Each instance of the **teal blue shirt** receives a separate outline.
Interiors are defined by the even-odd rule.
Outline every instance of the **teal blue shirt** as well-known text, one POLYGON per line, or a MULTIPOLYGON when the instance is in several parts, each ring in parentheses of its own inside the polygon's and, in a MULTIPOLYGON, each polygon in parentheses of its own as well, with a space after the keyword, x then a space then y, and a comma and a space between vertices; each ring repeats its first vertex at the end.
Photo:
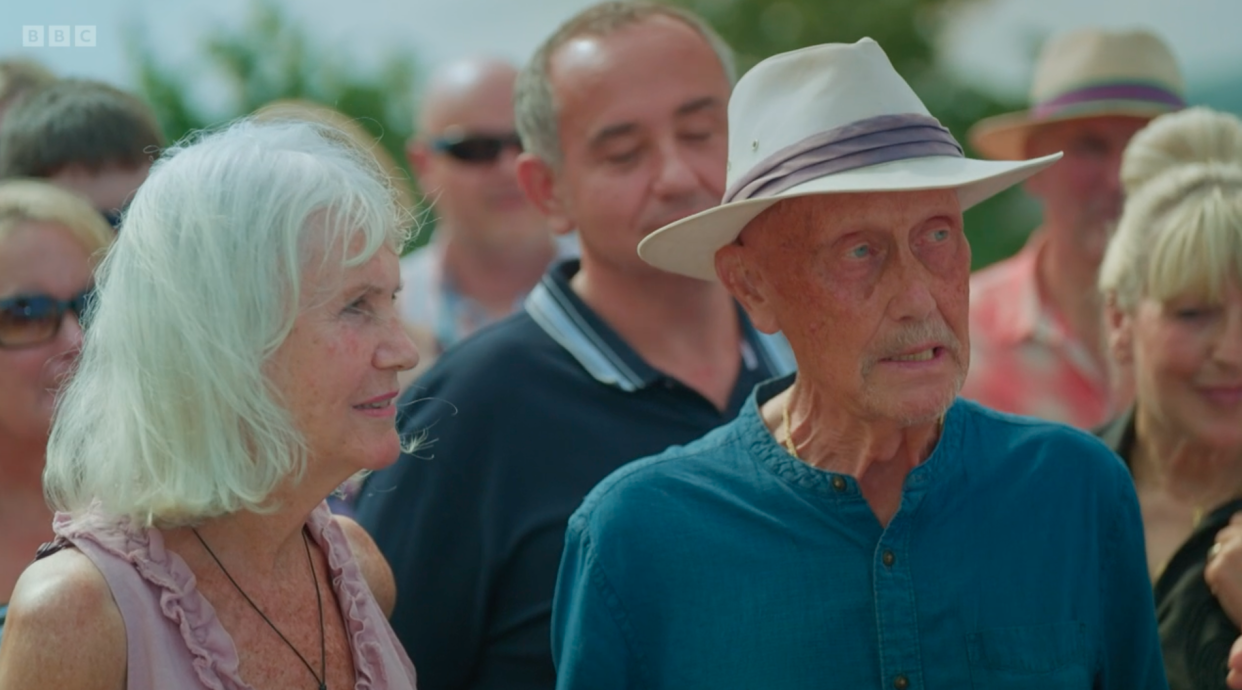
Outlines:
POLYGON ((552 633, 559 688, 602 690, 617 688, 910 689, 1166 689, 1138 504, 1129 475, 1115 455, 1093 437, 1067 427, 993 412, 960 398, 949 410, 936 451, 906 478, 899 510, 886 528, 880 525, 852 477, 818 470, 789 456, 766 429, 757 406, 790 384, 788 378, 759 386, 736 420, 693 443, 619 469, 592 491, 570 520, 555 598, 552 633))

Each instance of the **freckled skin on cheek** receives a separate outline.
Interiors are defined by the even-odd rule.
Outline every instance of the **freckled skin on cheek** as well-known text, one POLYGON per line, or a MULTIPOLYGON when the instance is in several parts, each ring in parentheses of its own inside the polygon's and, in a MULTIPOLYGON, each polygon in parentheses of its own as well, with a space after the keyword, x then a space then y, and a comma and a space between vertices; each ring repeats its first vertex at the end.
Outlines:
POLYGON ((392 298, 400 282, 396 254, 384 249, 366 264, 346 269, 342 275, 325 279, 332 286, 325 298, 301 311, 287 339, 270 359, 270 379, 306 440, 310 454, 316 462, 359 469, 379 469, 396 459, 399 450, 394 420, 369 416, 354 407, 398 390, 397 372, 413 367, 418 356, 401 327, 392 298))
POLYGON ((852 194, 798 198, 780 203, 750 224, 740 239, 775 318, 798 355, 801 371, 827 383, 845 399, 860 401, 864 407, 914 414, 950 403, 960 387, 969 359, 967 336, 970 251, 962 231, 960 210, 953 190, 852 194), (890 357, 906 354, 930 342, 939 343, 943 365, 930 373, 883 364, 890 357))

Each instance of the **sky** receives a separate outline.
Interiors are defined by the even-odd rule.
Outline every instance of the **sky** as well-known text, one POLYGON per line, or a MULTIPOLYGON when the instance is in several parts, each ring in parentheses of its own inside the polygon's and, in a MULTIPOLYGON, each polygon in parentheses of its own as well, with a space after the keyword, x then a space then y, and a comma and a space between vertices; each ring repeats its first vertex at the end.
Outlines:
MULTIPOLYGON (((941 57, 953 70, 988 90, 1009 95, 1024 95, 1029 83, 1030 63, 1039 41, 1051 32, 1083 26, 1152 28, 1170 43, 1192 85, 1236 77, 1242 90, 1242 41, 1237 38, 1237 27, 1242 26, 1242 0, 968 0, 951 17, 940 39, 941 57)), ((376 64, 391 51, 408 51, 425 67, 431 67, 465 54, 486 53, 521 62, 563 20, 594 0, 275 0, 320 46, 349 55, 363 65, 376 64)), ((0 0, 0 57, 24 56, 43 62, 59 74, 94 78, 132 87, 133 74, 125 52, 126 37, 136 30, 162 62, 194 72, 201 38, 216 27, 242 25, 250 0, 0 0), (95 26, 95 47, 49 47, 30 47, 22 47, 25 26, 95 26)), ((198 93, 211 93, 210 79, 204 74, 198 93)))

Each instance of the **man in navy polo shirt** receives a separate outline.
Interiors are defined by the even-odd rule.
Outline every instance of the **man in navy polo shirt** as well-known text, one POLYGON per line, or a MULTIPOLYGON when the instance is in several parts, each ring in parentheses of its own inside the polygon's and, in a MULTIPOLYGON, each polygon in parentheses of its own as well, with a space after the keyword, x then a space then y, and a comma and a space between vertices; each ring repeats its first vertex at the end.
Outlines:
POLYGON ((644 2, 612 2, 594 6, 570 20, 543 44, 519 77, 516 99, 517 123, 526 152, 518 162, 522 188, 560 233, 578 229, 582 260, 557 264, 529 296, 524 311, 454 346, 402 399, 401 432, 426 437, 426 445, 370 478, 359 496, 358 516, 393 566, 399 593, 392 624, 418 668, 420 688, 552 688, 556 684, 550 645, 552 596, 568 517, 597 482, 628 461, 689 441, 734 418, 756 383, 792 370, 792 358, 783 341, 758 333, 722 286, 653 269, 636 255, 639 240, 662 225, 717 205, 724 191, 727 142, 727 104, 733 75, 727 47, 703 22, 680 10, 644 2))

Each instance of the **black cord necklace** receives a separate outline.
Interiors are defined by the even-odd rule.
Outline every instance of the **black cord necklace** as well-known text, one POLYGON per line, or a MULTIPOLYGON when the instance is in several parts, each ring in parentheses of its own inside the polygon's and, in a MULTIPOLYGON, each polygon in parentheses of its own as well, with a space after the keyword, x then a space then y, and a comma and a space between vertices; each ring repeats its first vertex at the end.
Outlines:
POLYGON ((316 674, 311 665, 306 659, 272 622, 246 593, 234 579, 195 528, 190 529, 207 552, 216 563, 224 574, 245 600, 290 649, 294 652, 318 683, 318 690, 326 690, 326 651, 325 632, 322 599, 305 529, 302 530, 303 541, 315 588, 319 617, 321 652, 320 673, 316 674))

